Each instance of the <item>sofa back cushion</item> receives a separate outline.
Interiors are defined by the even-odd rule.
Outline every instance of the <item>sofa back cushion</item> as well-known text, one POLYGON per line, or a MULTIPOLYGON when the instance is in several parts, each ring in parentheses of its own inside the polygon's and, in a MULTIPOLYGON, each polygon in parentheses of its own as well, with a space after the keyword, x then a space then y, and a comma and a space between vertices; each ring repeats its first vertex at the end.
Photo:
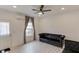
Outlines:
POLYGON ((59 40, 59 38, 62 39, 66 38, 64 37, 66 36, 59 34, 55 34, 45 33, 41 33, 39 34, 40 38, 44 38, 53 39, 59 40))

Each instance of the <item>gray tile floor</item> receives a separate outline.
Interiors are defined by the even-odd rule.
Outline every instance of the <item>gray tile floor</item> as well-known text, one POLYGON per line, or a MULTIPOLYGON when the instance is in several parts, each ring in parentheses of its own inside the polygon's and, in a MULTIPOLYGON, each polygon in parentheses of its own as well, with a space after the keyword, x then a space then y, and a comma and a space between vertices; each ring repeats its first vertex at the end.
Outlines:
POLYGON ((61 53, 63 50, 63 48, 56 47, 56 46, 45 43, 38 41, 35 41, 28 43, 22 46, 15 48, 14 48, 9 52, 14 53, 61 53))

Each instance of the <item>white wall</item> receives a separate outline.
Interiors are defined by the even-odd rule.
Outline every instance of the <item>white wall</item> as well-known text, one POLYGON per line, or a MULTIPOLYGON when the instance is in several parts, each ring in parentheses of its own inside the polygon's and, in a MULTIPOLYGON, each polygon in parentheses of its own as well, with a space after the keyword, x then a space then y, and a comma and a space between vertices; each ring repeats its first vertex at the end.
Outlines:
POLYGON ((39 40, 39 35, 38 35, 40 31, 39 32, 40 28, 40 19, 37 17, 35 17, 34 22, 35 28, 36 40, 39 40))
POLYGON ((10 35, 8 36, 1 37, 0 35, 0 49, 6 48, 9 47, 15 47, 23 44, 23 37, 24 33, 23 35, 24 31, 24 15, 15 14, 15 13, 8 12, 4 10, 0 10, 0 22, 5 22, 6 21, 10 22, 10 35))
POLYGON ((45 32, 46 34, 46 32, 49 33, 57 33, 66 35, 66 39, 70 40, 79 41, 79 11, 74 11, 72 12, 67 12, 69 13, 65 12, 67 13, 62 13, 61 15, 61 13, 57 15, 57 13, 55 16, 51 15, 50 17, 46 17, 39 20, 38 18, 39 22, 38 21, 39 25, 37 27, 37 31, 38 29, 40 30, 36 32, 39 33, 45 32))

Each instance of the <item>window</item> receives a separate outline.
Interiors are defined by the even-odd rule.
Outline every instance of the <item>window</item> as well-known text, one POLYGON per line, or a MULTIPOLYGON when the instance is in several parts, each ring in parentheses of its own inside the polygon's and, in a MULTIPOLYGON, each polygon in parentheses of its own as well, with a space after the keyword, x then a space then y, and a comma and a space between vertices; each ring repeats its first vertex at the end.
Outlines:
POLYGON ((10 34, 9 27, 9 22, 0 22, 0 36, 9 35, 10 34))
POLYGON ((26 29, 26 36, 32 36, 33 32, 33 28, 32 23, 30 18, 26 29))

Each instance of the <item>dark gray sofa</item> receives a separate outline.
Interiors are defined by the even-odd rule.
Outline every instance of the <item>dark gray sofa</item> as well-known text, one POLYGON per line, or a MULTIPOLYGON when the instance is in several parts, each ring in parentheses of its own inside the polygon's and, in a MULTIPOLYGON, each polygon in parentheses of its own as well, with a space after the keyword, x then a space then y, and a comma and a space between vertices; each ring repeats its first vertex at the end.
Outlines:
POLYGON ((39 39, 42 43, 43 42, 54 45, 59 47, 63 47, 63 44, 65 36, 66 35, 56 34, 44 33, 40 33, 39 35, 39 39))

